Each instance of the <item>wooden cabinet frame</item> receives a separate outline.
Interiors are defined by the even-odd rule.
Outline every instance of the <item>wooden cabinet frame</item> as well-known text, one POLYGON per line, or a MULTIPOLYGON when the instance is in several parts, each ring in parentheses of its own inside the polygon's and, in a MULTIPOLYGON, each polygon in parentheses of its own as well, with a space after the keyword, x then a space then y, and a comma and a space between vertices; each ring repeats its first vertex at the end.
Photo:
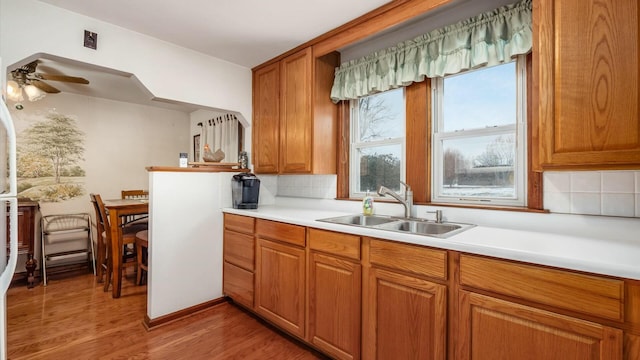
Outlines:
MULTIPOLYGON (((284 330, 335 358, 346 359, 369 359, 400 354, 404 349, 438 359, 471 359, 474 353, 490 356, 501 356, 494 334, 477 334, 487 322, 506 330, 501 333, 523 340, 516 331, 533 332, 568 352, 563 358, 589 353, 593 359, 640 360, 640 281, 597 275, 438 249, 311 228, 273 221, 257 220, 256 225, 256 276, 254 307, 241 303, 284 330), (320 306, 324 313, 348 314, 348 324, 358 323, 357 327, 336 328, 332 318, 320 318, 314 313, 320 306), (473 335, 492 345, 486 347, 470 342, 473 335), (400 344, 402 348, 377 345, 382 340, 400 344), (394 326, 401 326, 400 331, 387 331, 394 326), (397 337, 404 330, 410 335, 397 337), (413 322, 417 318, 429 320, 413 322), (397 308, 402 303, 410 305, 397 308)), ((236 221, 228 225, 225 217, 225 229, 242 229, 244 221, 236 221)), ((244 277, 232 272, 232 277, 224 277, 232 286, 244 277)), ((235 299, 245 293, 240 292, 226 294, 235 299)), ((552 356, 542 351, 540 356, 552 356)), ((242 257, 234 262, 243 263, 242 257)))

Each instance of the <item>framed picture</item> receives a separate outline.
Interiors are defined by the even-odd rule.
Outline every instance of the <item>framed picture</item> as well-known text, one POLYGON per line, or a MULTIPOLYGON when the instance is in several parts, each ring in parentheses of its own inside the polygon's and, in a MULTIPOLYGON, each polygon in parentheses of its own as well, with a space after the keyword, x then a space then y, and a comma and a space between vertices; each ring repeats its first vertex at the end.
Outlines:
POLYGON ((199 134, 193 136, 193 141, 194 153, 193 151, 194 157, 194 162, 199 162, 200 160, 200 136, 199 134))

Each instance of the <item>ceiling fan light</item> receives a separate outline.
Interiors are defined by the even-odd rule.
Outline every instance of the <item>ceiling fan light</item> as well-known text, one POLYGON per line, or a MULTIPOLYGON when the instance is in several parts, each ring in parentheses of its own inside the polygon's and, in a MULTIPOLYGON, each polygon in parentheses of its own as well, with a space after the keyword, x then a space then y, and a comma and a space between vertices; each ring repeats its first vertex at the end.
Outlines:
POLYGON ((46 93, 40 89, 33 85, 27 85, 23 88, 27 96, 29 101, 33 102, 41 99, 45 97, 46 93))
POLYGON ((6 92, 7 94, 7 98, 12 101, 17 102, 23 101, 24 99, 23 100, 22 90, 17 82, 12 80, 8 80, 10 81, 7 81, 7 88, 6 92))

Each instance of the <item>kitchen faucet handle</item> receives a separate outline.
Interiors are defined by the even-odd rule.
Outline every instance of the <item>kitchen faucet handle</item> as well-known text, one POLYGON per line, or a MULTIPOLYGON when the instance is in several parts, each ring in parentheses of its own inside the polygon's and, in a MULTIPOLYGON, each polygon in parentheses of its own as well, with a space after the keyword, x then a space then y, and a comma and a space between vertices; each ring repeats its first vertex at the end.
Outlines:
POLYGON ((435 222, 438 223, 442 223, 442 210, 436 210, 434 211, 428 211, 425 213, 431 214, 435 214, 435 222))
POLYGON ((411 187, 406 183, 402 181, 400 181, 401 184, 405 186, 407 192, 410 191, 411 191, 411 187))

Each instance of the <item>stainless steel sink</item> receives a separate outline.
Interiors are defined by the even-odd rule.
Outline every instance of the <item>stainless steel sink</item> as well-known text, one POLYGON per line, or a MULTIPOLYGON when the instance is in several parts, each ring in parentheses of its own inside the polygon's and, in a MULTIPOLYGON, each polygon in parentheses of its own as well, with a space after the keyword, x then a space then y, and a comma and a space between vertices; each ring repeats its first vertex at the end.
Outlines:
POLYGON ((383 216, 369 215, 349 215, 317 220, 320 221, 329 222, 342 224, 349 225, 355 225, 369 227, 391 222, 398 220, 390 217, 383 216))
POLYGON ((374 215, 367 216, 365 215, 357 214, 355 215, 348 215, 330 218, 318 219, 319 221, 384 230, 442 238, 446 238, 475 226, 471 224, 453 223, 438 223, 424 219, 410 218, 410 219, 386 216, 374 215))
POLYGON ((380 225, 379 228, 382 229, 425 235, 433 236, 446 237, 465 230, 474 225, 465 224, 443 223, 437 223, 420 220, 409 220, 405 221, 398 221, 380 225))

